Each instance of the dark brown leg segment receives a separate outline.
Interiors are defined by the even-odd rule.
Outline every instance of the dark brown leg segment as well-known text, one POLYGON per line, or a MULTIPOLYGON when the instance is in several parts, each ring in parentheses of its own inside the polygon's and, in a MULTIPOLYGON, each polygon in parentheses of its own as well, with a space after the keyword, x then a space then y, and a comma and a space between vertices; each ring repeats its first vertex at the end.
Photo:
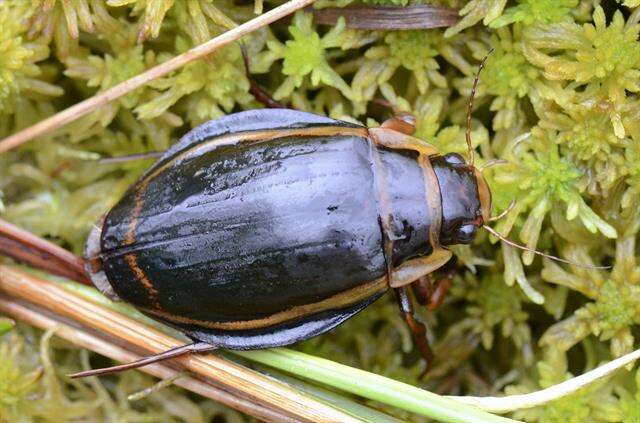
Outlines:
POLYGON ((434 288, 435 282, 431 273, 420 278, 415 281, 410 285, 417 302, 424 307, 428 304, 434 288))
POLYGON ((426 275, 420 278, 411 284, 412 289, 418 303, 426 307, 430 311, 435 311, 441 306, 448 292, 452 285, 452 278, 453 276, 451 272, 448 272, 434 280, 433 274, 426 275))
POLYGON ((433 353, 430 347, 426 334, 426 326, 415 318, 413 306, 406 286, 399 288, 395 288, 396 297, 403 317, 413 334, 416 345, 421 355, 426 363, 426 367, 424 371, 419 377, 423 377, 428 371, 433 361, 433 353))
POLYGON ((85 371, 69 375, 70 378, 80 378, 108 374, 137 368, 154 363, 178 357, 189 354, 206 352, 209 351, 216 350, 218 347, 202 342, 195 342, 195 343, 179 346, 160 353, 145 357, 132 362, 105 368, 85 371))
POLYGON ((427 304, 427 309, 430 311, 435 311, 441 306, 445 299, 448 292, 452 285, 452 279, 449 274, 447 274, 436 281, 435 289, 433 290, 431 295, 427 304))
POLYGON ((245 69, 246 76, 250 84, 250 92, 256 100, 261 103, 268 108, 287 108, 286 106, 279 102, 275 100, 265 91, 261 88, 259 84, 255 81, 250 73, 249 66, 249 61, 248 54, 244 45, 241 42, 240 46, 243 58, 245 69))

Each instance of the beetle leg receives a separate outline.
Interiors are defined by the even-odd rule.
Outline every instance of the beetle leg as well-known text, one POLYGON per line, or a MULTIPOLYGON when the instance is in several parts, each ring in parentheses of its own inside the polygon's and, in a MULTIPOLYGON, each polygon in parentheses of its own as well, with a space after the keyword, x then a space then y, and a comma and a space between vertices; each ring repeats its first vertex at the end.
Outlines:
POLYGON ((432 294, 434 289, 434 282, 432 274, 428 274, 419 278, 410 285, 412 289, 414 296, 419 304, 423 306, 427 305, 432 294))
POLYGON ((373 102, 387 108, 389 108, 393 111, 394 115, 392 118, 388 119, 381 124, 381 127, 394 130, 407 135, 413 135, 416 130, 416 120, 414 115, 407 111, 400 110, 397 106, 386 100, 378 98, 373 100, 373 102))
POLYGON ((141 367, 154 363, 194 353, 200 353, 214 350, 219 347, 202 342, 193 342, 195 343, 175 347, 160 353, 141 358, 132 362, 105 368, 89 370, 69 375, 70 378, 80 378, 108 374, 141 367))
POLYGON ((435 289, 433 290, 428 302, 426 305, 429 311, 434 311, 440 307, 444 301, 448 292, 452 285, 452 276, 449 272, 441 277, 436 281, 435 289))
MULTIPOLYGON (((374 142, 378 145, 391 149, 396 149, 413 150, 426 157, 439 154, 438 150, 433 146, 424 141, 406 134, 388 126, 380 126, 382 127, 370 128, 369 127, 368 132, 374 142)), ((385 122, 390 122, 391 120, 385 122)))
POLYGON ((433 353, 430 347, 426 334, 427 333, 426 326, 421 322, 415 318, 413 306, 406 287, 402 287, 394 289, 399 307, 403 317, 413 334, 416 345, 420 353, 426 364, 426 368, 420 376, 422 378, 428 371, 433 361, 433 353))
POLYGON ((272 98, 267 92, 263 90, 260 86, 253 78, 250 72, 248 54, 246 48, 244 44, 240 43, 240 47, 242 54, 245 70, 246 77, 250 84, 250 92, 257 101, 261 103, 268 108, 287 108, 286 106, 272 98))
POLYGON ((452 285, 452 274, 448 272, 435 280, 431 274, 423 276, 410 285, 418 303, 426 307, 430 311, 435 311, 441 306, 448 292, 452 285))
POLYGON ((408 112, 397 112, 395 116, 383 122, 381 125, 382 128, 392 129, 392 130, 408 135, 413 135, 416 130, 416 125, 415 127, 416 120, 414 115, 408 112))

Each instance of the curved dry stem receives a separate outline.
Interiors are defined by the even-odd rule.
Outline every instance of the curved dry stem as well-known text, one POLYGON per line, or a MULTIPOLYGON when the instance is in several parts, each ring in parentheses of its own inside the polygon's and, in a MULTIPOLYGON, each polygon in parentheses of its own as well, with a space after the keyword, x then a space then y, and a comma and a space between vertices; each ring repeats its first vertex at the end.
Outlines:
MULTIPOLYGON (((120 346, 105 340, 87 330, 73 326, 42 310, 38 306, 19 303, 8 297, 0 295, 0 311, 5 314, 11 315, 20 320, 40 329, 46 330, 55 329, 55 335, 70 342, 79 347, 87 349, 118 361, 128 361, 134 359, 138 356, 120 346)), ((140 370, 161 379, 164 381, 171 380, 173 384, 205 397, 209 398, 262 420, 278 422, 283 421, 297 421, 289 415, 259 405, 241 396, 231 394, 208 382, 191 377, 177 371, 165 365, 153 364, 140 370)))
POLYGON ((640 348, 628 354, 613 360, 581 375, 545 389, 526 394, 514 395, 499 397, 450 396, 447 397, 468 404, 476 406, 481 409, 491 412, 504 413, 520 409, 529 408, 545 404, 571 394, 588 385, 608 376, 619 369, 639 359, 640 359, 640 348))
POLYGON ((0 255, 5 255, 18 261, 55 274, 72 279, 87 285, 92 285, 84 270, 84 260, 70 252, 40 237, 34 235, 0 218, 0 255))

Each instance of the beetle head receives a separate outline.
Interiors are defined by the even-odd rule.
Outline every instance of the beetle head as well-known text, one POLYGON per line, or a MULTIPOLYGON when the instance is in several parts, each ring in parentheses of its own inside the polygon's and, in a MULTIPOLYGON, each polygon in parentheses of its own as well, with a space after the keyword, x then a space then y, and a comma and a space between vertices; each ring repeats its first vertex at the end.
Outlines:
POLYGON ((595 269, 605 269, 611 266, 597 266, 579 263, 548 254, 517 243, 502 235, 486 224, 504 217, 515 205, 515 201, 498 216, 491 217, 491 193, 482 174, 482 169, 505 161, 495 160, 486 163, 479 169, 474 168, 474 160, 475 156, 471 138, 471 114, 473 107, 473 101, 479 79, 479 75, 493 49, 491 48, 480 64, 478 71, 474 79, 468 106, 467 115, 466 139, 470 161, 468 165, 459 154, 452 153, 441 156, 435 156, 430 159, 438 180, 440 191, 442 210, 442 221, 440 235, 440 244, 444 246, 458 244, 469 244, 475 237, 478 228, 482 227, 503 242, 513 247, 536 254, 555 261, 571 264, 579 267, 595 269))
POLYGON ((460 155, 455 153, 451 153, 443 156, 432 157, 431 162, 439 182, 442 210, 442 221, 440 235, 440 242, 443 246, 457 244, 469 244, 475 237, 477 230, 489 219, 491 207, 491 195, 488 186, 481 173, 472 166, 468 165, 460 155))

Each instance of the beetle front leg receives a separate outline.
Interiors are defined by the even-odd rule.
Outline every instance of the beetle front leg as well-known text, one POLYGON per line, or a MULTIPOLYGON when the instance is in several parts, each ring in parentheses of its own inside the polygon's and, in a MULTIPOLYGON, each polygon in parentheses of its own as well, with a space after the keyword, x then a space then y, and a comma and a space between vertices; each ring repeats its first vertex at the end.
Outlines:
POLYGON ((438 269, 447 263, 452 256, 452 251, 441 248, 437 248, 430 255, 409 260, 394 269, 389 278, 391 288, 397 288, 408 285, 438 269))
POLYGON ((433 361, 433 353, 428 342, 426 326, 415 318, 413 306, 406 287, 394 288, 394 290, 399 307, 403 317, 413 334, 416 345, 423 359, 425 360, 426 364, 425 370, 421 373, 420 378, 422 378, 429 370, 433 361))

